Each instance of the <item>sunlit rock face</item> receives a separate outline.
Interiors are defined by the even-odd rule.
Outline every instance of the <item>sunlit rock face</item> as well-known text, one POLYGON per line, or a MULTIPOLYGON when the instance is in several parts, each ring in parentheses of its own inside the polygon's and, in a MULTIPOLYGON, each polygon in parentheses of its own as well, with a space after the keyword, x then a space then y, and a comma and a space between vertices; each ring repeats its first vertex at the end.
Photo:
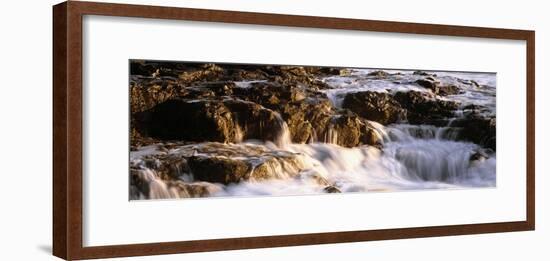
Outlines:
POLYGON ((291 195, 480 187, 493 187, 496 183, 496 75, 488 73, 470 73, 287 66, 185 63, 132 61, 130 68, 130 199, 151 199, 244 196, 291 195))

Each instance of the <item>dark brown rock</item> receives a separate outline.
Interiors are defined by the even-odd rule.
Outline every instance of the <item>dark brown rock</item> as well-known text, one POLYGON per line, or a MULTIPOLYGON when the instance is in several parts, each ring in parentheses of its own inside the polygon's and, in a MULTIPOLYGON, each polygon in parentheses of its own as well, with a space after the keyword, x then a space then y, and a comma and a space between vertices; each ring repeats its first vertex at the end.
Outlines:
POLYGON ((282 129, 284 123, 276 113, 257 104, 241 100, 227 99, 222 101, 205 99, 199 100, 172 99, 158 105, 147 111, 135 114, 135 127, 141 135, 148 136, 162 140, 199 141, 235 142, 242 138, 248 139, 275 140, 282 129), (243 133, 238 133, 239 129, 243 133))
POLYGON ((442 85, 438 86, 438 92, 437 94, 442 96, 459 94, 462 93, 461 89, 458 87, 454 85, 442 85))
POLYGON ((136 120, 136 124, 135 128, 143 135, 165 140, 202 141, 212 141, 227 142, 235 140, 235 120, 230 110, 220 102, 213 102, 202 100, 194 100, 172 99, 160 104, 147 111, 135 115, 136 120))
POLYGON ((425 88, 432 90, 433 93, 435 94, 439 93, 439 89, 438 82, 429 80, 427 78, 423 79, 420 79, 414 82, 417 84, 425 88))
POLYGON ((406 112, 397 101, 394 100, 390 94, 367 91, 365 92, 350 93, 345 96, 342 107, 348 109, 369 120, 375 121, 384 124, 394 123, 399 121, 405 119, 406 112))
POLYGON ((390 74, 386 72, 381 70, 376 70, 378 71, 374 71, 367 74, 367 76, 369 76, 379 78, 386 78, 390 74))
POLYGON ((196 179, 209 182, 226 184, 239 182, 242 180, 248 179, 251 171, 251 166, 244 161, 221 157, 213 157, 193 156, 189 158, 189 166, 193 175, 196 179))
POLYGON ((485 117, 474 115, 470 115, 470 116, 453 121, 452 126, 462 128, 459 132, 459 139, 473 142, 487 148, 489 148, 495 151, 496 149, 496 119, 493 117, 485 117))
POLYGON ((179 75, 179 79, 182 84, 188 85, 196 82, 203 81, 218 81, 223 77, 224 73, 224 69, 218 65, 212 64, 206 64, 195 70, 188 70, 184 71, 179 75))
POLYGON ((338 187, 332 186, 328 186, 323 189, 325 191, 323 192, 330 193, 341 193, 340 189, 336 188, 338 187))
POLYGON ((454 102, 437 99, 433 94, 421 92, 410 91, 408 92, 398 92, 394 95, 394 99, 399 102, 400 105, 407 110, 406 116, 409 123, 417 124, 447 125, 447 118, 453 117, 454 111, 459 108, 459 104, 454 102))

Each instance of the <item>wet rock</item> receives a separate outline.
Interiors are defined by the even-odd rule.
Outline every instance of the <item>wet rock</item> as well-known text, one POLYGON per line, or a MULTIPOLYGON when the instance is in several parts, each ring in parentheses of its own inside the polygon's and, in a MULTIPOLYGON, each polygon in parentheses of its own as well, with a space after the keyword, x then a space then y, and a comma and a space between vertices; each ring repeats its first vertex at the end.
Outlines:
POLYGON ((330 186, 332 185, 325 177, 318 173, 313 171, 304 171, 300 173, 300 175, 296 177, 298 178, 306 181, 311 181, 315 184, 323 186, 330 186))
POLYGON ((389 73, 386 72, 381 70, 376 70, 378 71, 374 71, 367 74, 367 76, 369 76, 377 78, 385 78, 389 76, 389 73))
POLYGON ((215 184, 204 182, 186 182, 176 179, 162 179, 155 170, 148 169, 130 168, 130 187, 129 196, 131 200, 148 199, 190 198, 197 197, 206 197, 222 191, 222 187, 215 184))
POLYGON ((185 84, 189 84, 194 83, 200 81, 215 81, 220 80, 224 74, 224 69, 218 65, 212 64, 206 64, 195 70, 188 70, 184 71, 178 76, 181 83, 185 84))
POLYGON ((324 76, 342 76, 347 73, 347 70, 345 69, 330 67, 306 67, 306 71, 307 71, 312 74, 318 74, 324 76))
POLYGON ((274 82, 258 82, 250 84, 250 87, 244 88, 234 88, 234 95, 242 99, 252 101, 273 109, 278 105, 291 102, 299 102, 304 100, 309 97, 322 97, 322 93, 317 93, 307 89, 307 86, 300 84, 286 86, 280 83, 274 82))
POLYGON ((291 179, 300 177, 303 170, 312 167, 306 164, 302 155, 282 150, 272 150, 264 146, 249 144, 228 144, 207 142, 185 145, 181 144, 177 145, 175 150, 160 151, 162 146, 158 146, 156 153, 146 155, 137 160, 130 160, 130 184, 131 188, 130 195, 131 199, 152 198, 173 198, 202 197, 212 195, 221 192, 224 185, 248 181, 255 182, 271 179, 291 179))
POLYGON ((459 103, 437 99, 433 94, 421 92, 410 91, 408 92, 398 92, 394 95, 394 99, 404 108, 406 109, 406 117, 410 124, 430 124, 439 126, 448 124, 446 119, 454 116, 454 111, 459 108, 459 103))
POLYGON ((249 88, 239 88, 235 89, 235 95, 242 99, 256 102, 264 106, 280 113, 280 114, 288 126, 291 138, 294 143, 305 143, 315 141, 326 131, 332 117, 337 113, 332 110, 332 106, 325 94, 310 90, 306 87, 299 84, 290 86, 285 86, 279 83, 255 83, 249 88))
MULTIPOLYGON (((212 94, 206 96, 228 96, 233 94, 233 90, 235 87, 235 83, 230 81, 215 81, 213 82, 206 82, 199 85, 193 86, 193 88, 189 88, 187 89, 195 90, 197 94, 203 93, 207 93, 212 94)), ((190 93, 183 94, 185 95, 180 95, 181 97, 198 98, 190 93)))
POLYGON ((340 69, 339 74, 339 76, 350 76, 352 74, 352 70, 350 69, 340 69))
POLYGON ((363 119, 354 114, 345 114, 341 115, 338 115, 334 117, 325 134, 326 142, 334 143, 344 147, 353 147, 366 144, 369 145, 379 145, 381 142, 376 134, 374 129, 363 119))
POLYGON ((282 122, 276 113, 257 104, 240 100, 228 99, 222 101, 216 100, 199 100, 171 99, 156 106, 149 110, 135 115, 135 127, 141 134, 162 140, 201 141, 235 142, 242 138, 274 141, 282 127, 282 122))
POLYGON ((272 76, 271 79, 286 86, 294 85, 299 83, 309 86, 307 87, 313 90, 324 89, 330 88, 327 84, 320 80, 317 74, 310 73, 302 66, 268 66, 268 70, 272 76))
POLYGON ((160 104, 147 111, 135 115, 136 121, 136 129, 143 135, 152 137, 163 140, 205 141, 211 141, 228 142, 235 140, 235 120, 230 110, 220 102, 213 102, 202 100, 194 100, 172 99, 160 104))
POLYGON ((222 102, 231 112, 239 129, 241 129, 243 139, 257 139, 267 141, 276 141, 284 130, 285 126, 285 123, 279 114, 256 103, 235 99, 227 99, 222 102))
POLYGON ((130 64, 130 74, 132 75, 151 76, 156 72, 158 68, 152 64, 148 64, 142 61, 132 61, 130 64))
POLYGON ((192 198, 207 197, 212 196, 223 191, 223 188, 219 185, 206 182, 193 182, 189 183, 181 181, 170 181, 166 184, 173 190, 176 190, 179 198, 192 198))
POLYGON ((323 191, 327 193, 341 193, 341 190, 334 186, 328 186, 324 188, 323 191))
POLYGON ((462 108, 463 112, 466 117, 483 117, 480 115, 489 115, 494 114, 491 109, 481 105, 471 104, 466 106, 465 106, 462 108))
POLYGON ((225 184, 236 183, 244 181, 258 181, 270 179, 274 179, 291 178, 297 176, 304 167, 303 163, 299 155, 283 151, 277 152, 267 151, 262 147, 251 145, 242 145, 222 144, 208 143, 193 148, 196 155, 187 158, 190 171, 196 180, 225 184))
POLYGON ((483 161, 489 158, 489 156, 487 152, 483 150, 477 150, 470 156, 469 160, 472 162, 473 161, 483 161))
POLYGON ((189 158, 189 166, 195 179, 211 182, 224 184, 240 182, 241 180, 248 179, 251 173, 251 166, 244 161, 221 157, 193 156, 189 158))
POLYGON ((183 179, 186 174, 189 173, 189 168, 187 162, 185 158, 178 155, 174 155, 166 153, 167 151, 163 148, 159 147, 160 154, 150 155, 143 157, 140 163, 142 165, 130 164, 134 167, 138 169, 142 167, 154 170, 155 174, 158 178, 166 180, 171 179, 183 179))
POLYGON ((311 102, 289 103, 281 105, 279 111, 286 122, 289 128, 291 136, 293 142, 298 143, 305 143, 314 141, 317 134, 326 129, 326 127, 331 118, 332 112, 330 108, 330 103, 327 101, 321 101, 315 102, 311 102))
POLYGON ((174 97, 178 96, 182 89, 177 83, 176 81, 169 79, 145 79, 138 82, 136 81, 131 81, 130 86, 130 109, 132 113, 140 112, 149 109, 162 102, 174 97))
POLYGON ((424 71, 416 70, 418 71, 414 71, 413 74, 414 75, 427 76, 431 76, 435 77, 438 75, 434 74, 431 74, 424 71))
POLYGON ((342 107, 348 109, 369 120, 375 121, 384 124, 394 123, 399 121, 405 119, 406 112, 397 101, 394 100, 391 95, 384 93, 366 91, 364 92, 350 93, 346 95, 343 101, 342 107))
POLYGON ((461 140, 471 141, 484 147, 496 150, 496 119, 493 117, 484 117, 476 115, 471 115, 464 118, 456 119, 458 120, 453 121, 452 126, 462 128, 459 132, 458 138, 461 140))
POLYGON ((435 94, 439 93, 439 89, 438 82, 430 80, 427 78, 423 79, 419 79, 415 81, 415 83, 425 88, 432 90, 433 93, 435 94))
POLYGON ((462 90, 458 87, 454 85, 441 85, 439 86, 438 87, 438 93, 436 94, 443 96, 450 95, 454 95, 462 93, 462 90))

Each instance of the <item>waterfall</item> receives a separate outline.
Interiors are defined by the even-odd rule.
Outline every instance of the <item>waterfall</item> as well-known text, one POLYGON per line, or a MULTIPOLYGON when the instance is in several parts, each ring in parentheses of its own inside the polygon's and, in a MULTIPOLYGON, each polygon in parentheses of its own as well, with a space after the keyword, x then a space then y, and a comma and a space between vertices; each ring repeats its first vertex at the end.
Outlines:
POLYGON ((287 147, 288 145, 292 143, 291 138, 291 136, 289 128, 287 124, 278 112, 274 111, 273 112, 274 114, 278 124, 279 129, 275 131, 277 131, 274 142, 278 147, 283 148, 287 147))
POLYGON ((323 142, 331 144, 338 144, 338 133, 337 131, 332 124, 329 124, 328 128, 324 135, 324 139, 323 142))
POLYGON ((412 141, 416 139, 426 139, 449 140, 455 140, 458 136, 460 129, 455 127, 439 127, 431 125, 420 125, 398 124, 394 124, 387 127, 377 127, 380 128, 385 128, 384 132, 386 133, 388 141, 412 141))
MULTIPOLYGON (((279 112, 265 108, 271 112, 263 120, 254 124, 254 137, 260 140, 245 140, 248 127, 246 121, 234 124, 234 143, 205 142, 160 144, 150 145, 130 152, 131 180, 130 199, 188 197, 194 195, 202 196, 203 190, 208 190, 208 196, 302 195, 325 193, 328 186, 335 188, 340 192, 369 192, 451 188, 492 187, 496 186, 496 153, 473 143, 458 140, 460 128, 453 127, 453 121, 465 118, 464 108, 451 113, 446 126, 438 126, 422 124, 390 124, 386 126, 373 121, 368 121, 368 126, 382 142, 382 146, 370 146, 366 145, 349 148, 338 146, 338 140, 345 138, 344 131, 337 133, 343 126, 329 123, 326 129, 313 133, 307 144, 293 143, 289 127, 279 112), (213 169, 229 176, 239 172, 241 179, 232 183, 217 180, 209 182, 199 178, 199 172, 190 167, 193 157, 202 157, 215 160, 205 167, 208 176, 213 169), (176 175, 165 174, 175 162, 176 175), (173 160, 163 166, 154 163, 163 160, 173 160), (194 146, 192 153, 188 146, 194 146)), ((405 91, 432 92, 413 83, 424 76, 411 73, 395 75, 391 81, 368 76, 369 71, 359 71, 347 76, 332 75, 324 81, 331 87, 323 90, 337 112, 346 94, 361 91, 374 91, 392 94, 405 91)), ((465 92, 437 98, 457 102, 463 105, 483 105, 488 107, 490 114, 496 111, 494 86, 490 91, 473 88, 461 88, 465 92)), ((449 84, 457 84, 450 73, 442 73, 440 79, 449 84)), ((254 88, 253 81, 235 82, 239 89, 254 88)))
MULTIPOLYGON (((471 143, 467 143, 451 141, 444 141, 433 139, 422 140, 421 139, 403 143, 392 143, 387 146, 384 151, 387 156, 395 159, 405 166, 406 171, 403 176, 424 181, 434 181, 452 183, 459 183, 468 181, 470 174, 470 168, 474 163, 470 159, 472 155, 479 148, 471 143)), ((478 173, 481 174, 492 174, 490 173, 478 173)))
POLYGON ((240 126, 236 121, 235 123, 235 143, 241 143, 243 141, 244 135, 242 130, 240 126))
POLYGON ((177 197, 177 193, 174 193, 174 191, 169 190, 167 184, 163 180, 159 178, 155 171, 148 168, 144 168, 133 172, 137 179, 144 183, 148 195, 141 195, 147 197, 145 198, 155 199, 172 198, 177 197))

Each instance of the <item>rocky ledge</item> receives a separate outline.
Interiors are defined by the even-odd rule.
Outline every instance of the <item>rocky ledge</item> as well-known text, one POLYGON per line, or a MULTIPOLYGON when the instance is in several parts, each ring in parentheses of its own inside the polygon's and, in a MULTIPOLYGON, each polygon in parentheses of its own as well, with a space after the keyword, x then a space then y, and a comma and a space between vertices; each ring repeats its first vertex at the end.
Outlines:
POLYGON ((306 168, 299 155, 286 151, 266 150, 245 141, 255 141, 281 146, 287 143, 301 144, 319 142, 335 144, 344 147, 372 146, 383 150, 384 139, 379 124, 386 125, 400 123, 423 125, 444 126, 458 130, 458 139, 475 143, 494 151, 496 146, 496 118, 489 108, 482 105, 470 105, 453 98, 467 90, 483 90, 483 86, 474 81, 456 78, 451 81, 431 73, 418 71, 408 75, 377 70, 357 79, 352 69, 314 67, 181 63, 132 61, 130 68, 131 149, 137 154, 145 148, 154 147, 156 151, 131 161, 131 198, 199 197, 219 193, 227 185, 240 182, 276 179, 311 179, 323 186, 325 192, 339 192, 338 186, 329 182, 319 175, 301 171, 306 168), (340 93, 343 101, 339 104, 326 94, 341 88, 330 83, 330 79, 339 79, 350 85, 363 81, 409 86, 411 90, 369 90, 359 89, 340 93))

